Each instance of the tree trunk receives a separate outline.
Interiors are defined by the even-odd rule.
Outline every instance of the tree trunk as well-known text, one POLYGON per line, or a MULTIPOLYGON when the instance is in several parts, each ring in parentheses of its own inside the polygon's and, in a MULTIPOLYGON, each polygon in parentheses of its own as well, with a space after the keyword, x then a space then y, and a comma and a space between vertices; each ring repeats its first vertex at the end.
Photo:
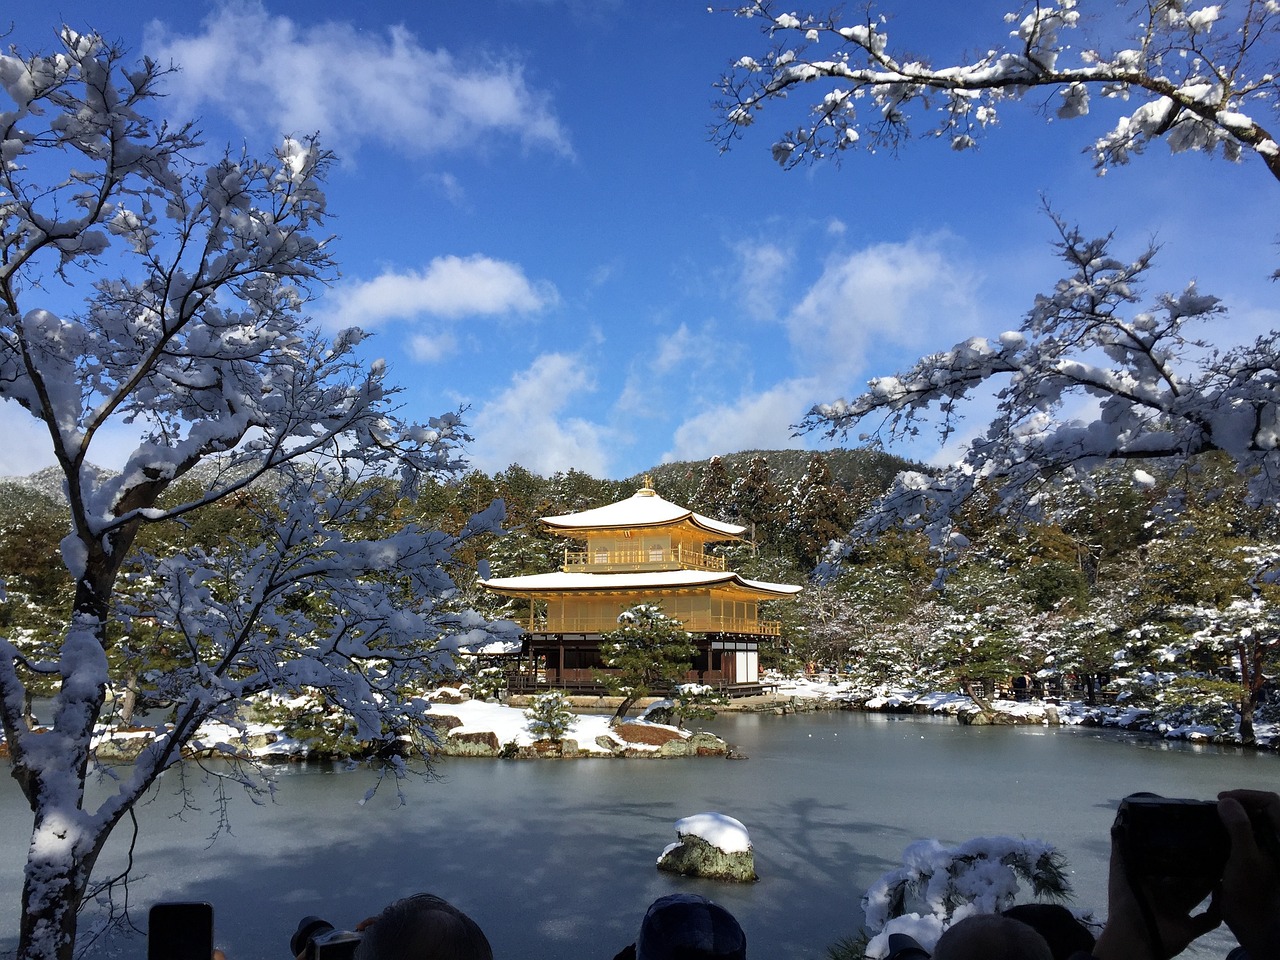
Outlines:
POLYGON ((1241 643, 1237 645, 1240 674, 1241 692, 1239 708, 1240 716, 1240 738, 1243 745, 1254 745, 1256 741, 1254 726, 1254 710, 1260 694, 1263 679, 1262 675, 1263 647, 1261 643, 1255 642, 1255 649, 1251 651, 1248 644, 1241 643))
POLYGON ((967 680, 962 682, 962 689, 979 707, 985 713, 990 714, 994 712, 989 696, 986 691, 987 681, 978 682, 967 680), (981 686, 981 692, 978 691, 981 686))
POLYGON ((1244 690, 1240 705, 1240 736, 1242 745, 1254 745, 1256 742, 1253 719, 1254 711, 1254 704, 1252 696, 1244 690))
POLYGON ((36 816, 22 895, 22 912, 17 959, 22 960, 74 960, 79 905, 84 897, 92 869, 103 838, 76 837, 78 824, 68 818, 62 809, 36 816), (87 855, 78 850, 85 842, 91 847, 87 855))
POLYGON ((639 698, 638 696, 624 696, 609 724, 615 725, 621 722, 629 711, 635 704, 639 698))
MULTIPOLYGON (((105 700, 108 674, 105 646, 105 627, 110 589, 118 563, 90 561, 77 584, 75 608, 63 637, 60 682, 47 731, 35 732, 28 727, 19 729, 17 741, 10 744, 12 769, 33 811, 33 825, 25 872, 17 958, 21 960, 73 960, 78 914, 98 854, 115 821, 105 822, 92 816, 83 807, 93 733, 105 700)), ((6 730, 13 724, 6 716, 6 730)))
POLYGON ((131 725, 136 708, 138 672, 135 668, 130 667, 126 669, 124 680, 124 688, 120 696, 118 715, 118 722, 125 726, 131 725))

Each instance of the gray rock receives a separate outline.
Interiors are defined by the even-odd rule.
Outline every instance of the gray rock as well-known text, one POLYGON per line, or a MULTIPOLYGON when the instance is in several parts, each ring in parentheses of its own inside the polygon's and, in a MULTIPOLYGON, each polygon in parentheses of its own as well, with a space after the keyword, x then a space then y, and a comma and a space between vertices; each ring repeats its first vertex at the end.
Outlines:
POLYGON ((501 747, 495 733, 491 731, 449 734, 442 742, 441 752, 449 756, 466 757, 498 757, 501 747))
POLYGON ((701 837, 681 834, 679 842, 664 850, 657 863, 658 869, 682 875, 733 882, 746 883, 757 881, 752 850, 737 852, 726 852, 714 846, 701 837))

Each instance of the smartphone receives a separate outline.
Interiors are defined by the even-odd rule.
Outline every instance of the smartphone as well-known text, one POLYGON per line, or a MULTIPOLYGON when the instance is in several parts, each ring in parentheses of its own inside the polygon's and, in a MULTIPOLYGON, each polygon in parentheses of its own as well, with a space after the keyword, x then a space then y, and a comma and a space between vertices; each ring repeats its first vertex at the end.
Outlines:
POLYGON ((163 902, 152 905, 149 912, 147 938, 147 960, 211 960, 214 947, 213 908, 208 902, 163 902))

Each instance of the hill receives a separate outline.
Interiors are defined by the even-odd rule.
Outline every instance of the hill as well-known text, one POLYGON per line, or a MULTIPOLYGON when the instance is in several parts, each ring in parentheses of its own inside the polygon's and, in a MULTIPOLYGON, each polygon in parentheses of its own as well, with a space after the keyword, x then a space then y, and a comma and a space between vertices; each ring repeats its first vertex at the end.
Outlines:
MULTIPOLYGON (((846 489, 863 486, 878 490, 885 490, 896 474, 904 470, 928 471, 925 466, 870 448, 841 449, 821 452, 837 484, 846 489)), ((780 490, 791 486, 803 476, 815 451, 786 449, 782 450, 750 450, 721 455, 719 459, 731 475, 739 476, 745 473, 750 462, 757 457, 763 457, 769 468, 773 482, 780 490)), ((696 486, 708 460, 680 461, 659 465, 632 479, 638 485, 647 474, 661 490, 686 489, 690 483, 696 486)))

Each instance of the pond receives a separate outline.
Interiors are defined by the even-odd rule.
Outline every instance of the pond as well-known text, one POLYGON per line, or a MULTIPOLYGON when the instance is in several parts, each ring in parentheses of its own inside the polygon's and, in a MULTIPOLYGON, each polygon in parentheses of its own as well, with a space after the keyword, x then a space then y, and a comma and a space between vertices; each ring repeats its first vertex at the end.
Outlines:
MULTIPOLYGON (((1103 908, 1109 827, 1118 799, 1136 790, 1205 798, 1234 785, 1276 790, 1280 783, 1280 758, 1270 754, 1133 739, 1127 735, 1074 728, 961 726, 950 720, 827 711, 793 716, 729 715, 705 725, 736 745, 749 759, 520 761, 450 760, 440 766, 441 780, 409 780, 402 805, 389 785, 362 806, 371 772, 314 765, 279 768, 277 802, 257 806, 240 794, 231 798, 229 832, 209 842, 217 827, 217 806, 207 789, 197 787, 193 809, 183 809, 179 777, 168 773, 153 801, 140 809, 133 905, 161 899, 209 900, 215 906, 218 942, 233 960, 286 957, 288 938, 302 915, 317 914, 347 928, 399 896, 425 889, 453 901, 482 924, 499 958, 607 960, 632 940, 647 904, 668 891, 700 891, 728 907, 741 920, 753 958, 823 958, 828 944, 855 932, 861 923, 860 895, 878 876, 897 865, 904 846, 924 836, 952 842, 985 835, 1038 836, 1068 855, 1077 904, 1103 908), (745 887, 659 874, 654 859, 674 837, 676 819, 708 810, 741 819, 751 832, 760 882, 745 887)), ((5 777, 0 789, 0 954, 13 952, 28 818, 16 786, 5 777)), ((144 957, 141 937, 95 945, 93 956, 144 957)), ((99 868, 103 876, 123 864, 124 837, 115 837, 99 868)), ((1223 940, 1194 955, 1221 957, 1223 940)))

